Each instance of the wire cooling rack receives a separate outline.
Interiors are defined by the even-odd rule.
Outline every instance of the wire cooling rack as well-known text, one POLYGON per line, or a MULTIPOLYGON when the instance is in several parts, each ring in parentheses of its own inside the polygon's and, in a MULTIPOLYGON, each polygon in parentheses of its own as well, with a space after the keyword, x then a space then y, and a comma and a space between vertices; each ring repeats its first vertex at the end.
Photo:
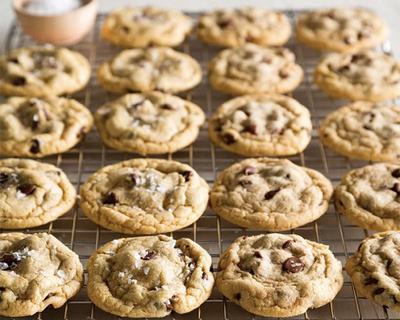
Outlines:
MULTIPOLYGON (((320 171, 336 185, 342 176, 352 168, 363 166, 367 162, 350 160, 324 148, 318 139, 317 130, 319 123, 327 114, 346 102, 330 99, 313 84, 312 75, 315 66, 320 57, 320 53, 299 45, 292 36, 287 46, 294 51, 298 61, 305 71, 305 78, 301 86, 291 95, 310 109, 314 128, 311 143, 304 152, 289 159, 298 164, 310 167, 320 171)), ((103 145, 98 134, 94 128, 77 147, 61 155, 46 157, 43 161, 55 164, 65 171, 78 191, 90 174, 104 166, 138 156, 110 149, 103 145)), ((97 247, 110 240, 125 236, 97 226, 85 217, 77 205, 70 212, 53 222, 40 227, 24 230, 26 232, 49 232, 62 241, 79 255, 85 267, 89 256, 97 247)), ((348 256, 355 251, 359 243, 369 232, 351 224, 336 213, 331 205, 328 212, 316 222, 290 231, 311 240, 328 244, 335 255, 344 264, 348 256)), ((400 319, 400 314, 380 307, 363 298, 358 297, 350 280, 346 274, 343 288, 332 303, 307 313, 290 319, 365 319, 400 319)), ((213 268, 217 271, 217 263, 221 252, 236 238, 242 235, 251 235, 261 233, 254 230, 240 228, 218 218, 211 210, 207 210, 197 222, 191 226, 169 234, 176 238, 189 237, 208 250, 213 259, 213 268)), ((190 164, 210 185, 221 170, 242 158, 212 145, 207 136, 207 130, 203 127, 196 142, 188 148, 162 157, 190 164)), ((95 79, 95 71, 100 64, 120 51, 99 38, 99 30, 105 15, 99 14, 92 32, 80 43, 71 48, 84 54, 89 60, 93 69, 93 75, 89 85, 85 90, 73 96, 93 111, 106 102, 116 98, 99 87, 95 79)), ((249 314, 223 297, 215 288, 210 298, 197 310, 185 315, 172 314, 165 318, 171 320, 221 320, 254 320, 263 318, 249 314)), ((22 319, 53 320, 63 319, 76 320, 115 320, 120 318, 106 313, 95 307, 88 298, 85 285, 79 294, 59 309, 48 308, 42 313, 22 319)), ((183 96, 201 106, 208 116, 224 101, 230 98, 211 89, 205 76, 200 85, 183 96)), ((208 61, 216 54, 218 50, 201 43, 193 35, 178 49, 191 55, 200 62, 204 75, 206 74, 208 61)), ((11 27, 7 39, 6 50, 35 44, 23 34, 18 25, 14 22, 11 27)), ((285 11, 294 25, 299 11, 285 11)), ((390 48, 390 44, 386 43, 386 49, 390 48)))

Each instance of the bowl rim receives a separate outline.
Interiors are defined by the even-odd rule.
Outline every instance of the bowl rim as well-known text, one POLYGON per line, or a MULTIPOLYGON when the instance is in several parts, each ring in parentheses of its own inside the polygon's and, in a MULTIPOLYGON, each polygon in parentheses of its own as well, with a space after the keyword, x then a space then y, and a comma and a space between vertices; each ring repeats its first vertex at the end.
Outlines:
POLYGON ((61 13, 49 15, 33 14, 29 13, 28 11, 23 8, 23 4, 28 2, 32 0, 12 0, 12 5, 13 9, 16 13, 24 15, 28 17, 42 18, 46 19, 50 18, 61 17, 69 14, 73 14, 77 12, 81 11, 89 7, 90 6, 97 6, 97 0, 80 0, 82 4, 82 5, 75 9, 61 13))

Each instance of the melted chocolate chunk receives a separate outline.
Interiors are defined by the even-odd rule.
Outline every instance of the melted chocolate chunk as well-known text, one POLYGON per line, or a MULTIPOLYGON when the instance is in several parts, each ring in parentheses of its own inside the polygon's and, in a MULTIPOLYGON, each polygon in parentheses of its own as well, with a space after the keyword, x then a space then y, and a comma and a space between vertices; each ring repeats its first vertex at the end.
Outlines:
POLYGON ((239 300, 241 299, 241 295, 242 294, 238 293, 234 295, 234 299, 239 300))
POLYGON ((260 252, 259 251, 255 251, 254 254, 255 257, 258 258, 262 258, 262 256, 260 252))
POLYGON ((283 69, 279 71, 279 76, 283 79, 285 79, 289 77, 289 72, 287 70, 283 69))
POLYGON ((183 171, 179 173, 179 174, 183 176, 185 180, 185 182, 188 182, 193 175, 193 172, 191 171, 183 171))
POLYGON ((17 64, 19 63, 18 58, 10 57, 6 59, 8 60, 6 61, 17 64))
POLYGON ((393 191, 398 195, 400 195, 400 183, 398 183, 396 182, 390 190, 393 191))
POLYGON ((282 266, 282 270, 285 272, 293 273, 297 273, 303 270, 304 266, 304 263, 297 257, 293 256, 285 260, 285 261, 282 266))
POLYGON ((0 185, 4 184, 8 181, 9 177, 10 176, 6 173, 2 172, 0 172, 0 185))
POLYGON ((26 195, 27 196, 33 194, 36 189, 36 186, 32 184, 22 184, 17 187, 17 189, 18 191, 26 195))
POLYGON ((31 143, 30 152, 34 154, 36 154, 40 152, 40 144, 39 140, 35 139, 33 139, 31 143))
POLYGON ((250 134, 257 135, 258 133, 258 132, 256 124, 252 123, 248 123, 244 128, 244 131, 247 132, 252 133, 250 134))
POLYGON ((400 178, 400 168, 396 168, 398 169, 393 170, 391 174, 394 178, 400 178))
POLYGON ((117 197, 116 197, 115 193, 111 192, 107 194, 103 199, 103 204, 108 204, 115 205, 118 201, 117 197))
POLYGON ((272 190, 265 193, 264 198, 266 200, 270 200, 281 190, 279 189, 275 189, 277 190, 272 190))
POLYGON ((227 133, 223 134, 222 138, 224 143, 228 145, 235 143, 236 141, 235 137, 231 134, 230 133, 227 133))
POLYGON ((369 277, 365 279, 364 284, 366 285, 370 285, 378 283, 378 280, 374 278, 370 277, 369 277))
POLYGON ((160 108, 166 110, 173 110, 175 109, 172 105, 165 103, 161 105, 160 108))
POLYGON ((9 270, 14 269, 21 260, 22 259, 21 255, 13 253, 4 253, 0 258, 0 269, 3 270, 9 270))
POLYGON ((252 175, 257 173, 257 169, 254 167, 248 166, 250 167, 246 167, 243 172, 245 176, 246 175, 252 175))
POLYGON ((383 288, 378 288, 373 291, 373 295, 377 295, 381 294, 386 290, 383 288))
POLYGON ((295 240, 287 240, 282 246, 283 249, 285 249, 289 248, 294 241, 295 240))
POLYGON ((202 275, 201 279, 202 278, 204 280, 208 280, 208 276, 207 273, 203 272, 202 275))
POLYGON ((149 260, 155 257, 156 256, 156 252, 152 250, 148 250, 145 256, 140 259, 145 260, 149 260))
POLYGON ((17 86, 21 86, 26 84, 26 78, 21 76, 15 76, 10 79, 10 80, 13 85, 17 86))

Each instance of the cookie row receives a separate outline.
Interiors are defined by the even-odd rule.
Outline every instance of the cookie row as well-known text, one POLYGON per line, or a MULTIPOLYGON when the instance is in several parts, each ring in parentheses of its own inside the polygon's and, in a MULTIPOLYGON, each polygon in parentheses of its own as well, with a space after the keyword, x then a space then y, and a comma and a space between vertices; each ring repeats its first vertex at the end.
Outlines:
MULTIPOLYGON (((96 306, 115 315, 133 317, 164 317, 174 311, 181 314, 189 312, 199 307, 211 294, 214 283, 211 255, 192 240, 183 238, 178 240, 162 235, 142 237, 115 239, 105 244, 92 254, 88 261, 87 294, 96 306)), ((250 237, 241 237, 234 241, 221 257, 216 278, 217 287, 227 297, 252 313, 268 316, 289 316, 304 313, 307 309, 323 305, 332 300, 342 286, 343 280, 340 262, 334 258, 328 247, 302 238, 296 235, 269 234, 250 237), (322 296, 318 288, 324 288, 322 296)), ((30 234, 14 233, 2 233, 0 237, 0 277, 1 293, 0 316, 27 316, 43 311, 49 304, 58 309, 79 291, 83 283, 83 268, 78 256, 53 236, 45 233, 30 234)))
MULTIPOLYGON (((214 282, 211 257, 202 247, 187 238, 176 240, 163 235, 142 237, 115 239, 99 248, 89 259, 87 267, 88 273, 87 292, 90 299, 100 308, 117 316, 142 317, 163 317, 173 312, 186 313, 198 307, 210 296, 214 282)), ((295 234, 286 235, 273 234, 237 238, 221 256, 216 277, 216 285, 225 296, 251 313, 263 316, 283 317, 299 315, 311 308, 319 307, 332 301, 343 285, 342 267, 327 246, 307 240, 295 234)), ((79 291, 83 283, 83 268, 78 256, 53 236, 45 233, 30 234, 14 233, 2 233, 0 237, 0 275, 1 293, 0 316, 28 316, 44 310, 49 304, 58 309, 79 291)), ((381 305, 399 310, 398 266, 400 261, 396 248, 400 245, 400 232, 391 231, 376 234, 363 240, 357 251, 346 263, 346 271, 351 277, 359 293, 381 305)))
MULTIPOLYGON (((384 41, 388 34, 388 29, 385 23, 370 10, 362 8, 332 8, 312 11, 301 15, 296 22, 296 32, 298 40, 316 49, 344 52, 353 52, 365 48, 373 47, 384 41)), ((291 26, 288 18, 283 13, 266 9, 250 7, 233 9, 220 9, 206 13, 200 17, 197 26, 197 34, 200 39, 207 43, 224 47, 237 47, 250 43, 266 46, 282 46, 287 42, 291 34, 291 26)), ((182 43, 194 26, 193 20, 188 16, 176 10, 168 10, 150 7, 126 7, 114 11, 106 17, 102 27, 102 37, 116 45, 130 48, 147 47, 152 45, 161 46, 176 46, 182 43)))
MULTIPOLYGON (((198 220, 207 207, 209 196, 209 185, 188 165, 174 161, 155 159, 133 159, 104 167, 93 174, 82 186, 80 192, 80 205, 84 213, 97 224, 114 231, 132 234, 150 234, 171 232, 188 226, 198 220)), ((330 181, 317 171, 296 165, 287 159, 255 158, 240 161, 223 170, 216 179, 210 193, 210 205, 215 212, 228 221, 241 227, 272 231, 290 230, 314 221, 326 212, 333 190, 330 181)), ((0 159, 0 214, 0 227, 8 229, 28 228, 42 225, 54 220, 71 209, 75 202, 76 192, 63 171, 53 165, 25 159, 0 159)), ((350 171, 335 190, 334 202, 338 211, 363 228, 383 231, 388 230, 400 230, 400 225, 395 214, 399 207, 397 200, 400 193, 400 168, 397 164, 379 163, 350 171)))

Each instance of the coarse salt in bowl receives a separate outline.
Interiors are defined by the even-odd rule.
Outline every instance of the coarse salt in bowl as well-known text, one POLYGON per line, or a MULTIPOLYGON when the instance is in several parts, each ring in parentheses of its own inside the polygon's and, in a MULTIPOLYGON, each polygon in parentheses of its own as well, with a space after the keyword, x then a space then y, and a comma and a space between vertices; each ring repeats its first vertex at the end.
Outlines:
POLYGON ((92 28, 96 17, 97 9, 97 0, 91 0, 13 0, 13 6, 23 31, 34 39, 42 43, 50 43, 58 45, 70 45, 79 42, 92 28))

